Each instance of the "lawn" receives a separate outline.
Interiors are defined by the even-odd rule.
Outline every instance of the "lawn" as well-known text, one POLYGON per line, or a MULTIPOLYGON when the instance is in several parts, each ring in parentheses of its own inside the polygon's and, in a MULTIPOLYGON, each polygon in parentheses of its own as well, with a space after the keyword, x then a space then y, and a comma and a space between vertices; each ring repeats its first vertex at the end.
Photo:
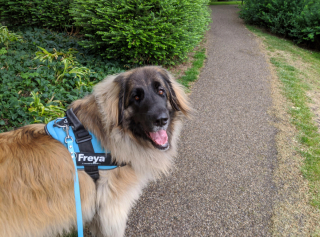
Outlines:
MULTIPOLYGON (((291 156, 284 162, 278 158, 280 167, 286 167, 287 171, 282 172, 281 176, 287 176, 280 179, 291 182, 284 185, 290 187, 295 190, 298 182, 293 177, 298 177, 302 175, 307 184, 306 188, 302 188, 295 198, 299 199, 304 197, 307 202, 318 209, 320 209, 320 136, 319 130, 320 124, 320 82, 319 78, 320 72, 320 53, 299 47, 289 40, 277 37, 253 26, 246 27, 261 39, 265 47, 268 61, 270 62, 275 71, 280 84, 281 94, 285 97, 284 108, 288 114, 290 119, 289 123, 294 127, 293 152, 291 156), (298 171, 291 168, 298 165, 298 171), (301 157, 301 163, 295 161, 301 157), (290 168, 291 172, 287 172, 290 168)), ((292 210, 292 213, 304 212, 303 215, 308 215, 312 218, 312 207, 299 210, 292 210)), ((313 232, 308 234, 314 236, 319 236, 320 232, 319 223, 313 223, 313 232)), ((290 143, 288 134, 286 134, 287 144, 283 144, 284 146, 290 143)), ((288 202, 292 209, 295 206, 288 202)), ((282 123, 282 118, 277 119, 282 123)), ((293 225, 289 228, 292 232, 293 225)), ((285 219, 289 219, 288 214, 285 219)), ((296 207, 300 208, 301 204, 296 207)), ((291 208, 285 207, 287 210, 291 208)), ((281 144, 279 149, 282 149, 281 144)), ((298 218, 293 216, 294 219, 298 218)))

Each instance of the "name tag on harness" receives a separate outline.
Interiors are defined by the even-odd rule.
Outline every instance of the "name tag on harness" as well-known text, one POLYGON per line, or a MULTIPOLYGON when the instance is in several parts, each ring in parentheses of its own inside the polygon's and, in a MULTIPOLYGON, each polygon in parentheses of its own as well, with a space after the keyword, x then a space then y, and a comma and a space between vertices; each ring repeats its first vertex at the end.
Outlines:
POLYGON ((111 155, 109 152, 108 154, 102 153, 90 153, 76 152, 76 160, 77 166, 110 166, 111 162, 111 155))

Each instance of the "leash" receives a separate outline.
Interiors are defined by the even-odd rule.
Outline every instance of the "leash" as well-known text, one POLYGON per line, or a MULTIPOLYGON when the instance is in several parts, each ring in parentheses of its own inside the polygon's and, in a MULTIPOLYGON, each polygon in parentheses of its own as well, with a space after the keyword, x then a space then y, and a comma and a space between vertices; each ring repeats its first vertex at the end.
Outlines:
POLYGON ((83 237, 83 228, 82 213, 81 204, 80 189, 78 176, 76 160, 76 153, 74 152, 73 139, 70 135, 69 137, 69 127, 67 124, 64 129, 67 135, 65 138, 65 143, 66 143, 75 167, 74 187, 75 200, 76 206, 77 221, 78 237, 83 237))

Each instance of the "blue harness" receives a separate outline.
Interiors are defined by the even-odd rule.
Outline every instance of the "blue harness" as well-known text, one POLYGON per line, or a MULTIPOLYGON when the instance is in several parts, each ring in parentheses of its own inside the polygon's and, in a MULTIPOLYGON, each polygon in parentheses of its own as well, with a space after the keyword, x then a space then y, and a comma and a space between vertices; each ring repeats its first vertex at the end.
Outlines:
MULTIPOLYGON (((80 151, 78 143, 76 141, 74 133, 72 127, 69 126, 68 134, 73 143, 74 152, 76 153, 76 168, 79 170, 83 170, 85 165, 97 165, 99 169, 107 170, 116 168, 119 166, 115 165, 105 165, 107 161, 111 160, 111 155, 110 151, 105 151, 95 136, 90 132, 88 133, 92 136, 91 141, 94 151, 93 155, 85 155, 89 153, 80 151), (105 156, 105 159, 102 157, 105 156)), ((65 127, 58 125, 57 120, 66 120, 66 117, 62 118, 55 120, 48 123, 45 128, 46 129, 46 133, 55 139, 59 141, 68 149, 68 145, 66 142, 66 134, 65 127)))
POLYGON ((83 231, 82 214, 79 182, 77 169, 84 170, 96 181, 99 177, 99 169, 108 170, 120 167, 117 165, 112 163, 110 151, 105 151, 95 136, 86 130, 74 114, 71 109, 66 111, 67 117, 57 119, 48 123, 45 127, 46 133, 63 144, 69 151, 75 167, 74 188, 76 206, 78 237, 83 237, 83 231), (83 148, 83 144, 85 144, 86 151, 81 151, 81 146, 83 148), (76 132, 76 136, 73 130, 74 127, 79 128, 76 132))

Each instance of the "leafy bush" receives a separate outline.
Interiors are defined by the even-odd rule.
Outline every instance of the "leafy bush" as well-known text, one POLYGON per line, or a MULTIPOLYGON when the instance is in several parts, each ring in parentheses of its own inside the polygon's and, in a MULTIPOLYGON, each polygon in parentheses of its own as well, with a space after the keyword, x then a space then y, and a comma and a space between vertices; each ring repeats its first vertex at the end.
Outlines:
POLYGON ((312 0, 311 1, 307 1, 307 3, 304 7, 301 13, 301 14, 296 17, 296 27, 292 30, 291 31, 290 36, 291 36, 298 39, 298 43, 305 41, 311 41, 313 42, 320 47, 320 1, 312 0))
POLYGON ((239 16, 244 19, 248 23, 269 28, 271 32, 291 37, 298 43, 305 42, 316 42, 320 46, 319 36, 320 34, 320 2, 316 0, 246 0, 244 5, 243 5, 239 16))
MULTIPOLYGON (((40 121, 44 122, 59 115, 72 101, 82 97, 91 92, 92 86, 109 74, 118 73, 122 71, 122 66, 117 63, 101 59, 102 57, 90 54, 88 50, 79 46, 76 39, 63 34, 56 34, 47 30, 33 29, 29 28, 20 33, 23 38, 23 42, 15 41, 11 43, 9 48, 0 50, 0 132, 6 131, 27 124, 40 121)), ((0 48, 5 45, 0 43, 0 48)))
POLYGON ((258 25, 260 26, 264 24, 264 23, 261 18, 263 14, 264 13, 268 12, 266 1, 269 1, 267 0, 246 0, 244 5, 241 6, 240 17, 244 19, 248 24, 258 25))
POLYGON ((83 27, 83 32, 90 40, 81 42, 83 46, 97 50, 104 56, 136 64, 172 64, 174 60, 181 59, 201 40, 209 22, 209 14, 207 6, 208 0, 153 0, 149 1, 141 0, 116 0, 112 1, 98 0, 74 0, 70 12, 74 17, 77 26, 83 27))
POLYGON ((63 29, 66 27, 71 27, 73 21, 68 12, 70 4, 72 0, 35 0, 31 1, 27 0, 0 0, 0 22, 4 21, 10 26, 41 26, 48 27, 52 29, 56 29, 58 28, 63 29))
POLYGON ((16 33, 9 32, 8 28, 5 26, 1 26, 1 23, 0 25, 0 43, 3 43, 6 47, 7 50, 9 46, 10 41, 11 42, 16 41, 21 41, 22 39, 22 37, 18 34, 14 34, 16 33))
MULTIPOLYGON (((33 101, 30 103, 28 111, 32 112, 36 112, 38 116, 46 118, 44 120, 44 121, 35 119, 35 122, 42 122, 47 123, 56 118, 60 117, 60 118, 64 116, 66 110, 60 101, 55 101, 53 102, 58 102, 60 105, 61 106, 53 105, 44 106, 41 102, 40 96, 37 94, 39 93, 31 92, 31 94, 33 101)), ((50 100, 49 103, 51 102, 50 100)))

